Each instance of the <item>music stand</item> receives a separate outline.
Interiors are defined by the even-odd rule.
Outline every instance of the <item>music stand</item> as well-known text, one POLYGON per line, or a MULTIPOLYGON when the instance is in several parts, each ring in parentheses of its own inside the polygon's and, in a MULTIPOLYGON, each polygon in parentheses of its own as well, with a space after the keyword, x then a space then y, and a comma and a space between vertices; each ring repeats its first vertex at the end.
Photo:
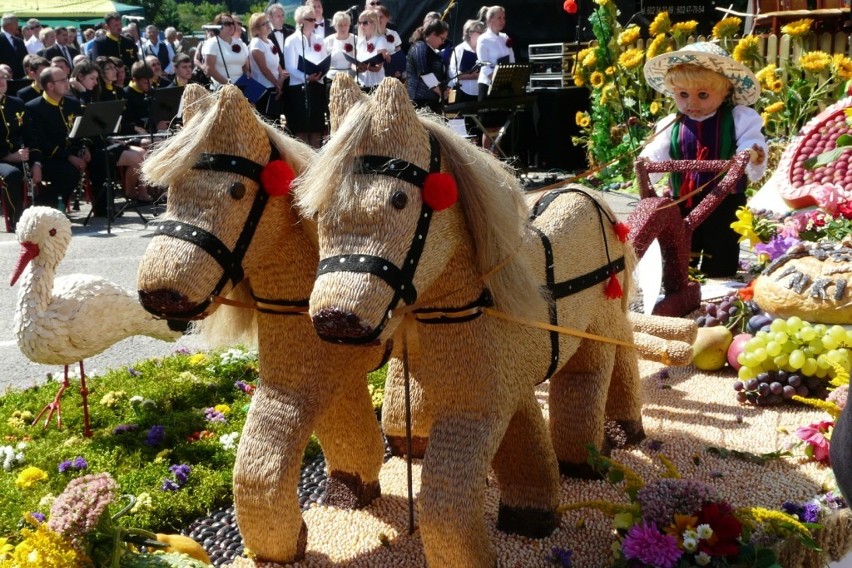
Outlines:
MULTIPOLYGON (((110 135, 117 131, 122 114, 126 105, 126 101, 122 100, 90 103, 84 108, 83 115, 76 119, 68 139, 80 139, 88 138, 105 140, 110 135)), ((111 234, 111 224, 113 217, 113 183, 109 160, 109 153, 104 149, 105 175, 103 185, 95 198, 90 211, 84 223, 85 226, 93 214, 95 205, 100 197, 106 192, 107 201, 106 205, 108 222, 107 233, 111 234)))
MULTIPOLYGON (((521 97, 525 95, 527 85, 530 79, 531 68, 530 64, 506 63, 496 65, 492 78, 492 82, 489 88, 488 97, 521 97)), ((515 106, 508 114, 496 137, 493 138, 486 128, 482 127, 484 135, 491 139, 492 147, 506 160, 510 158, 501 147, 500 143, 511 125, 515 120, 517 114, 522 107, 515 106)))
POLYGON ((165 88, 152 90, 147 93, 152 99, 149 109, 149 131, 153 134, 159 122, 164 121, 170 123, 178 114, 180 108, 181 100, 184 91, 184 87, 167 87, 165 88))

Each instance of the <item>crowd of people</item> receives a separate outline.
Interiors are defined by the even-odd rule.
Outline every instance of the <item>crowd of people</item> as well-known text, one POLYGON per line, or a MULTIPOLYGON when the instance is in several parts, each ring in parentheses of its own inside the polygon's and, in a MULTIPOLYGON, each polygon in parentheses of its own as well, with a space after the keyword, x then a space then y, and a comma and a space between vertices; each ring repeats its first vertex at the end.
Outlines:
POLYGON ((335 74, 348 73, 369 93, 388 75, 405 82, 413 104, 440 114, 452 89, 457 103, 485 97, 497 62, 515 61, 511 43, 503 32, 506 11, 500 6, 483 7, 478 18, 465 23, 460 44, 448 43, 449 28, 437 12, 429 12, 411 38, 407 53, 392 23, 391 13, 381 0, 366 0, 365 6, 325 18, 321 0, 307 0, 292 13, 296 26, 287 26, 285 8, 277 3, 249 17, 246 27, 235 14, 221 13, 204 28, 207 36, 196 48, 172 26, 163 33, 154 25, 146 26, 143 35, 135 23, 123 26, 120 13, 106 13, 103 24, 80 31, 72 27, 45 27, 35 17, 21 23, 14 14, 2 15, 0 39, 0 129, 0 175, 2 179, 2 204, 7 230, 12 232, 25 206, 32 203, 62 208, 71 203, 71 195, 84 174, 90 183, 94 215, 108 213, 107 179, 118 179, 127 197, 144 203, 157 197, 139 181, 139 168, 152 134, 174 128, 177 124, 151 115, 151 104, 159 90, 200 82, 214 91, 229 82, 241 87, 260 113, 316 148, 327 133, 328 89, 335 74), (89 103, 125 100, 118 138, 103 136, 80 139, 69 137, 74 124, 89 103))

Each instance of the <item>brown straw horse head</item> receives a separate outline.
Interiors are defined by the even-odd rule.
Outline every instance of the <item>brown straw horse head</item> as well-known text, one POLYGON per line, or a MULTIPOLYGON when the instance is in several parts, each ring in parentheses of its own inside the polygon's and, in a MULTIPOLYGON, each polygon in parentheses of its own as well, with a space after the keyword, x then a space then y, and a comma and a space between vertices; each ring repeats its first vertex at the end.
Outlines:
POLYGON ((368 97, 359 87, 355 80, 346 73, 337 73, 332 83, 329 94, 329 106, 330 128, 332 134, 337 131, 341 122, 348 111, 350 109, 360 102, 366 101, 368 97))

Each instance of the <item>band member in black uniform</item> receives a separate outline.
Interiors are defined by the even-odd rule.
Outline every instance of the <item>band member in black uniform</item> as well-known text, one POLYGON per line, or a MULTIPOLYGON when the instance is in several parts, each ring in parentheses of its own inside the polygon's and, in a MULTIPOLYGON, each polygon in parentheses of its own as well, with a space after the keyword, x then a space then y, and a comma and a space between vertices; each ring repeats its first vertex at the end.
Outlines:
MULTIPOLYGON (((143 62, 138 60, 131 68, 131 82, 125 89, 125 97, 127 104, 122 119, 122 134, 146 134, 150 132, 148 121, 151 99, 148 93, 151 89, 151 82, 154 75, 152 69, 143 62)), ((162 121, 156 125, 155 130, 168 130, 168 122, 162 121)))
POLYGON ((134 41, 121 35, 121 17, 119 13, 113 12, 105 15, 105 21, 108 32, 105 37, 96 39, 92 47, 91 58, 95 59, 100 56, 113 56, 120 57, 127 68, 131 68, 133 64, 138 61, 138 50, 134 41))
POLYGON ((19 98, 25 103, 36 98, 40 97, 42 92, 39 84, 38 79, 42 70, 50 66, 49 60, 35 54, 24 57, 24 66, 28 78, 32 80, 31 85, 21 88, 16 95, 19 98))
POLYGON ((30 116, 35 146, 31 147, 30 157, 34 162, 32 170, 33 180, 37 183, 42 180, 45 182, 35 196, 35 204, 57 207, 61 198, 63 204, 68 204, 71 192, 78 183, 81 174, 85 169, 90 156, 89 151, 79 142, 70 140, 68 137, 75 118, 81 115, 81 106, 76 100, 66 97, 69 87, 68 79, 63 71, 56 67, 49 67, 43 71, 39 79, 43 92, 42 96, 26 104, 26 113, 30 116))
POLYGON ((0 182, 2 194, 2 206, 7 232, 13 232, 24 208, 27 187, 22 165, 26 162, 31 168, 29 149, 27 142, 31 137, 31 129, 23 101, 14 97, 6 96, 7 84, 11 77, 7 72, 0 70, 0 182))

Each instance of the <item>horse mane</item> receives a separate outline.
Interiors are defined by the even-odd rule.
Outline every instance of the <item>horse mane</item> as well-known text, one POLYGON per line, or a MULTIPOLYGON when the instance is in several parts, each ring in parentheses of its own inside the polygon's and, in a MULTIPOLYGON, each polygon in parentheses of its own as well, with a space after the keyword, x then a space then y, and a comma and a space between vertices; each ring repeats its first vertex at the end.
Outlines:
MULTIPOLYGON (((441 147, 443 164, 455 177, 459 190, 459 202, 473 243, 475 260, 480 274, 489 274, 487 282, 497 309, 517 315, 526 315, 541 311, 545 296, 542 287, 521 251, 524 235, 524 226, 529 213, 514 177, 504 164, 450 131, 433 116, 418 113, 418 121, 421 127, 435 136, 441 147)), ((345 210, 359 206, 358 181, 352 178, 355 157, 359 155, 362 142, 371 132, 371 123, 376 112, 381 112, 372 99, 356 103, 346 116, 338 131, 297 181, 296 202, 305 217, 310 217, 325 204, 333 204, 345 210)))

